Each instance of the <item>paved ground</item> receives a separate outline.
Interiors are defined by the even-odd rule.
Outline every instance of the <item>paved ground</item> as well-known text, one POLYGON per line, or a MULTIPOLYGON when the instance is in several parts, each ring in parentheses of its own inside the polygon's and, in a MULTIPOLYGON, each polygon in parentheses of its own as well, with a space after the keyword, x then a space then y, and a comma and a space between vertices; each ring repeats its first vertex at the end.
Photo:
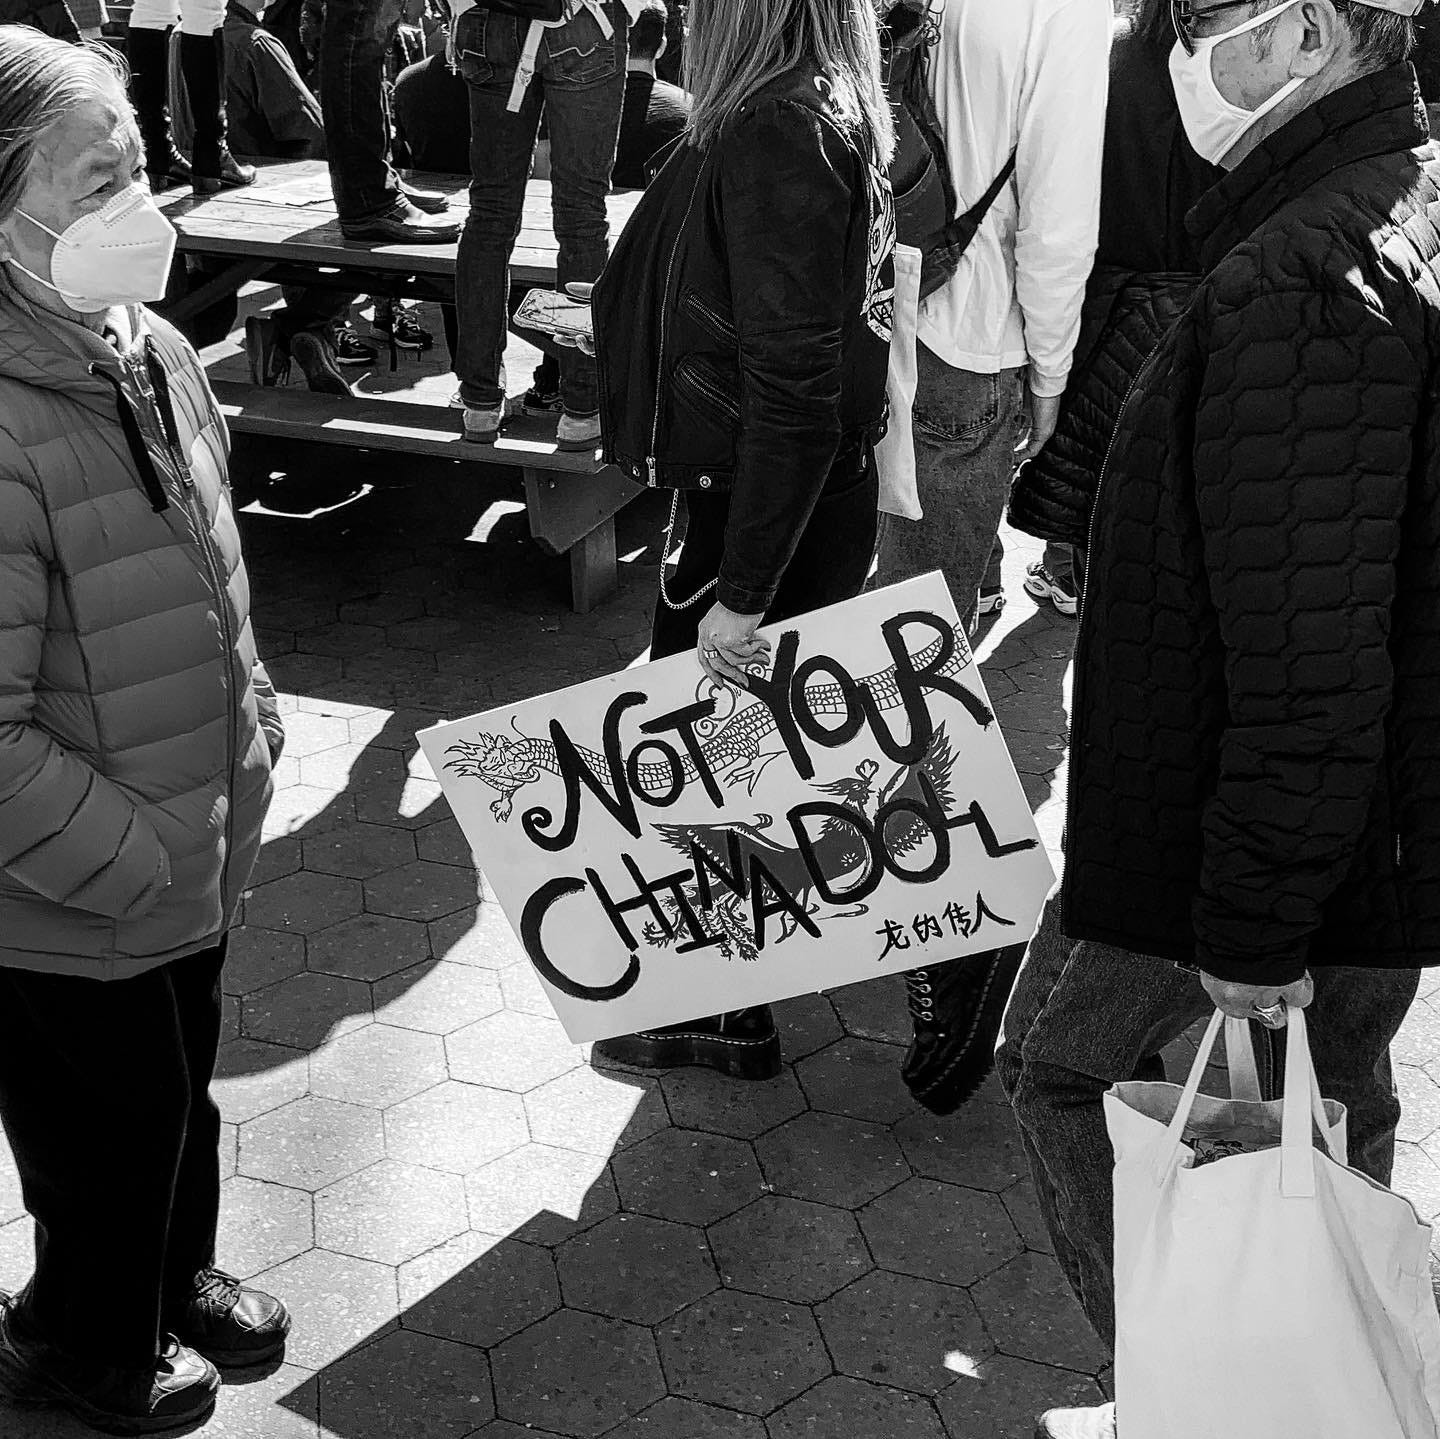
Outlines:
MULTIPOLYGON (((653 502, 632 507, 622 523, 623 593, 588 618, 565 611, 565 565, 536 554, 505 479, 462 480, 448 467, 363 466, 339 451, 291 457, 308 481, 261 482, 246 528, 261 643, 285 698, 290 736, 264 853, 227 972, 227 1026, 218 1091, 226 1119, 221 1262, 284 1296, 297 1321, 286 1365, 227 1387, 208 1433, 238 1439, 547 1439, 1005 1439, 1030 1435, 1035 1412, 1053 1401, 1099 1401, 1106 1357, 1084 1326, 1049 1253, 1008 1115, 992 1086, 956 1118, 937 1121, 913 1106, 897 1075, 908 1027, 899 981, 882 981, 780 1006, 788 1066, 780 1080, 755 1086, 682 1070, 655 1080, 597 1069, 563 1035, 415 748, 416 727, 616 669, 644 649, 661 513, 653 502)), ((980 650, 986 678, 1049 845, 1059 842, 1062 688, 1073 624, 1035 607, 1019 587, 1028 541, 1008 561, 1010 602, 980 650)), ((1407 1107, 1399 1182, 1429 1215, 1440 1208, 1440 1172, 1422 1143, 1440 1126, 1440 1094, 1423 1067, 1440 1059, 1440 1014, 1419 1004, 1399 1050, 1407 1107)), ((0 1142, 0 1286, 22 1283, 29 1266, 30 1227, 0 1142)), ((49 1439, 80 1433, 66 1421, 0 1409, 0 1436, 49 1439)))

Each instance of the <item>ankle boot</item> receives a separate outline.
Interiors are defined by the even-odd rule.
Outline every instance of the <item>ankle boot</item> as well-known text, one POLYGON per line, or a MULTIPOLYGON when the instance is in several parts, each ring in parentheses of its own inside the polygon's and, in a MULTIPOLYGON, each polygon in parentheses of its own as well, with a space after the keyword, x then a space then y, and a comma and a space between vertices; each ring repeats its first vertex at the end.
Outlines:
POLYGON ((176 148, 172 136, 168 94, 168 73, 169 29, 158 30, 131 27, 126 34, 126 54, 131 70, 131 92, 146 154, 146 167, 153 190, 158 192, 190 180, 190 165, 176 148))
POLYGON ((217 31, 209 36, 193 36, 182 32, 180 44, 181 67, 189 97, 194 124, 194 136, 192 156, 193 188, 198 193, 217 193, 224 187, 237 187, 252 184, 256 177, 255 167, 239 164, 230 153, 227 142, 224 48, 223 32, 217 31))

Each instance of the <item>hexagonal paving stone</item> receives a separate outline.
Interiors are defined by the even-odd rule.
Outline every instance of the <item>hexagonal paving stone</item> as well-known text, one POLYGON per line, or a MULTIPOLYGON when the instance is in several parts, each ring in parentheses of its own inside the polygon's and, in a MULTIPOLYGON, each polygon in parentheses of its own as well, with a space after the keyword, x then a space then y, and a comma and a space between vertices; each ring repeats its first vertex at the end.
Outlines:
POLYGON ((387 1159, 325 1189, 315 1196, 316 1232, 321 1247, 387 1264, 399 1264, 469 1228, 460 1178, 387 1159))
POLYGON ((247 1123, 241 1130, 238 1169, 247 1176, 313 1191, 384 1158, 384 1140, 380 1115, 373 1109, 311 1096, 247 1123))
POLYGON ((769 1439, 852 1439, 857 1434, 884 1435, 888 1439, 946 1439, 944 1428, 931 1404, 913 1394, 846 1376, 832 1376, 767 1419, 769 1439))
POLYGON ((222 1120, 218 1152, 220 1176, 222 1180, 234 1177, 238 1170, 239 1125, 222 1120))
POLYGON ((971 1294, 988 1331, 999 1348, 1009 1355, 1057 1365, 1096 1374, 1110 1357, 1091 1329, 1054 1259, 1027 1252, 973 1286, 971 1294))
POLYGON ((226 1120, 242 1123, 306 1095, 310 1085, 309 1060, 304 1053, 289 1047, 242 1039, 221 1044, 212 1091, 226 1120))
POLYGON ((222 986, 226 994, 243 996, 300 973, 305 967, 305 941, 300 935, 279 933, 250 926, 238 926, 231 931, 222 977, 222 986))
POLYGON ((303 653, 340 656, 367 654, 384 647, 385 639, 384 631, 376 626, 339 622, 305 630, 299 637, 298 648, 303 653))
POLYGON ((307 934, 316 932, 360 912, 363 906, 363 894, 360 884, 354 880, 302 871, 256 888, 246 903, 247 922, 266 929, 307 934))
POLYGON ((529 1142, 524 1108, 519 1098, 511 1093, 447 1080, 424 1093, 391 1107, 384 1115, 385 1146, 392 1158, 458 1174, 465 1174, 529 1142))
POLYGON ((811 1303, 826 1298, 871 1268, 871 1259, 853 1215, 846 1211, 800 1199, 769 1195, 710 1228, 708 1232, 725 1283, 730 1287, 802 1303, 811 1303))
POLYGON ((357 823, 344 829, 303 841, 305 868, 318 872, 365 880, 412 861, 416 858, 415 841, 409 832, 385 826, 357 823))
POLYGON ((343 1035, 373 1022, 370 991, 365 984, 329 975, 302 973, 245 997, 242 1006, 242 1032, 249 1037, 309 1050, 318 1049, 329 1037, 343 1035))
POLYGON ((312 971, 363 981, 377 980, 427 961, 430 957, 429 939, 423 924, 363 913, 311 937, 307 944, 308 966, 312 971))
POLYGON ((438 1036, 407 1030, 379 1022, 333 1041, 312 1057, 310 1073, 314 1093, 348 1101, 385 1109, 446 1079, 443 1042, 438 1036))
POLYGON ((807 1109, 806 1101, 793 1075, 787 1070, 776 1079, 764 1082, 738 1081, 708 1069, 688 1068, 665 1073, 660 1082, 673 1122, 680 1127, 707 1131, 751 1140, 807 1109))
POLYGON ((899 1074, 905 1051, 900 1047, 869 1040, 848 1037, 800 1062, 796 1067, 798 1078, 811 1105, 816 1109, 885 1124, 892 1123, 911 1113, 915 1105, 899 1074))
POLYGON ((444 962, 420 966, 390 976, 374 985, 376 1016, 391 1025, 442 1035, 450 1034, 499 1010, 503 1003, 494 977, 478 969, 444 962))
POLYGON ((490 1350, 560 1307, 561 1296, 550 1251, 510 1239, 495 1243, 452 1277, 406 1309, 402 1321, 406 1328, 490 1350))
POLYGON ((294 873, 302 867, 303 856, 300 839, 291 837, 271 839, 263 845, 249 880, 250 887, 258 886, 294 873))
POLYGON ((1026 1179, 1001 1194, 1001 1199, 1027 1250, 1053 1255, 1053 1246, 1038 1201, 1033 1183, 1026 1179))
POLYGON ((560 1311, 499 1346, 491 1355, 499 1416, 516 1422, 544 1426, 583 1439, 599 1435, 665 1395, 665 1386, 651 1335, 645 1330, 622 1322, 566 1309, 560 1311))
POLYGON ((480 1349, 420 1334, 401 1331, 386 1335, 326 1369, 320 1376, 321 1410, 327 1430, 350 1439, 390 1439, 399 1434, 423 1434, 428 1439, 463 1439, 494 1416, 488 1359, 480 1349))
POLYGON ((437 822, 416 833, 416 842, 419 859, 451 865, 472 871, 477 868, 475 858, 468 841, 456 821, 450 819, 437 822))
POLYGON ((277 792, 266 813, 263 833, 266 843, 302 832, 308 837, 353 824, 355 820, 355 808, 352 796, 297 783, 277 792))
POLYGON ((241 1278, 247 1278, 307 1251, 315 1244, 311 1194, 306 1192, 239 1176, 222 1182, 217 1263, 241 1278))
POLYGON ((923 1394, 934 1394, 956 1379, 957 1355, 970 1362, 984 1358, 994 1351, 970 1296, 962 1289, 878 1270, 867 1275, 817 1307, 815 1312, 834 1362, 841 1373, 923 1394))
POLYGON ((22 1287, 33 1271, 35 1256, 33 1221, 26 1215, 0 1227, 0 1287, 12 1293, 22 1287))
MULTIPOLYGON (((321 1439, 318 1421, 318 1385, 313 1375, 299 1367, 285 1362, 273 1371, 248 1375, 246 1383, 222 1385, 215 1410, 203 1429, 206 1439, 253 1439, 262 1434, 268 1439, 321 1439)), ((38 1433, 27 1428, 26 1439, 48 1439, 49 1429, 38 1433)), ((84 1432, 66 1425, 65 1436, 84 1432)), ((0 1416, 0 1431, 5 1422, 0 1416)))
POLYGON ((0 1137, 0 1226, 6 1225, 22 1216, 25 1212, 18 1171, 10 1151, 0 1137))
POLYGON ((466 1188, 472 1228, 489 1233, 510 1234, 534 1244, 557 1245, 617 1211, 619 1203, 603 1157, 531 1143, 467 1175, 466 1188))
POLYGON ((460 1275, 472 1264, 506 1241, 498 1235, 466 1231, 396 1267, 402 1311, 421 1302, 438 1289, 460 1275))
POLYGON ((1060 1368, 1029 1363, 997 1354, 980 1365, 976 1377, 964 1376, 940 1394, 936 1402, 949 1433, 956 1439, 982 1436, 986 1439, 1033 1439, 1037 1416, 1054 1407, 1085 1407, 1104 1403, 1104 1396, 1093 1378, 1060 1368))
POLYGON ((1423 1067, 1440 1057, 1440 1014, 1427 1000, 1412 1005, 1391 1046, 1392 1062, 1423 1067))
POLYGON ((397 794, 394 789, 370 790, 354 795, 354 810, 357 817, 364 822, 408 829, 421 829, 444 817, 447 812, 438 783, 411 777, 405 779, 397 794))
POLYGON ((285 1348, 288 1361, 316 1371, 338 1360, 361 1343, 395 1325, 398 1310, 394 1267, 320 1249, 313 1249, 266 1272, 259 1280, 259 1287, 283 1299, 292 1315, 293 1327, 285 1348))
POLYGON ((240 1004, 237 996, 222 994, 220 1042, 222 1045, 231 1043, 240 1037, 240 1004))
POLYGON ((517 963, 504 968, 500 978, 506 1008, 516 1012, 548 1018, 555 1018, 555 1008, 541 984, 535 971, 527 960, 522 963, 517 963))
POLYGON ((559 1021, 505 1011, 485 1018, 445 1038, 448 1067, 453 1078, 523 1094, 584 1064, 584 1049, 571 1043, 559 1021))
POLYGON ((844 1036, 844 1031, 827 996, 822 994, 800 996, 776 1004, 771 1008, 781 1038, 783 1055, 790 1061, 797 1061, 823 1048, 844 1036))
POLYGON ((651 1326, 719 1287, 720 1282, 702 1229, 638 1215, 618 1214, 562 1245, 557 1254, 562 1291, 567 1305, 651 1326))
POLYGON ((469 1439, 565 1439, 565 1436, 556 1435, 549 1431, 542 1431, 531 1426, 513 1424, 506 1420, 497 1419, 474 1433, 469 1439))
MULTIPOLYGON (((523 949, 498 904, 485 901, 473 912, 463 911, 430 923, 429 928, 432 951, 438 959, 498 971, 529 962, 523 949)), ((554 1018, 554 1010, 542 993, 544 1008, 540 1017, 554 1018)))
POLYGON ((924 1179, 913 1179, 873 1201, 860 1212, 860 1222, 877 1264, 883 1268, 951 1284, 968 1285, 1022 1252, 1023 1246, 998 1196, 924 1179))
POLYGON ((755 1414, 767 1414, 830 1374, 831 1364, 809 1308, 727 1290, 700 1300, 656 1330, 664 1370, 673 1394, 755 1414))
POLYGON ((1411 1142, 1426 1142, 1440 1127, 1440 1088, 1424 1070, 1405 1064, 1396 1064, 1393 1068, 1396 1089, 1401 1102, 1401 1115, 1397 1129, 1397 1138, 1411 1142))
POLYGON ((532 1138, 537 1142, 607 1157, 619 1147, 637 1142, 668 1124, 668 1116, 656 1081, 580 1068, 525 1094, 524 1100, 532 1138))
POLYGON ((1030 1172, 1011 1107, 972 1100, 952 1116, 938 1117, 918 1109, 895 1127, 895 1135, 911 1166, 921 1175, 970 1187, 998 1192, 1007 1190, 1030 1172))
POLYGON ((893 1044, 908 1045, 913 1032, 913 1025, 907 1005, 905 983, 900 975, 890 975, 828 992, 828 996, 846 1033, 855 1037, 893 1044))
MULTIPOLYGON (((765 1425, 759 1418, 673 1396, 668 1396, 609 1433, 605 1439, 766 1439, 765 1425)), ((478 1439, 489 1439, 488 1435, 478 1439)))
POLYGON ((347 721, 342 718, 311 713, 298 712, 287 716, 285 722, 285 752, 287 757, 298 759, 349 743, 347 721))
POLYGON ((853 1210, 910 1177, 910 1169, 893 1138, 883 1129, 868 1122, 808 1111, 756 1140, 755 1149, 767 1183, 781 1193, 853 1210))
POLYGON ((658 1132, 612 1159, 612 1168, 625 1209, 702 1226, 711 1225, 761 1196, 763 1180, 750 1144, 723 1136, 670 1128, 658 1132))
POLYGON ((425 860, 417 860, 377 876, 366 883, 366 908, 370 911, 418 921, 436 920, 448 914, 474 907, 481 901, 474 872, 425 860))

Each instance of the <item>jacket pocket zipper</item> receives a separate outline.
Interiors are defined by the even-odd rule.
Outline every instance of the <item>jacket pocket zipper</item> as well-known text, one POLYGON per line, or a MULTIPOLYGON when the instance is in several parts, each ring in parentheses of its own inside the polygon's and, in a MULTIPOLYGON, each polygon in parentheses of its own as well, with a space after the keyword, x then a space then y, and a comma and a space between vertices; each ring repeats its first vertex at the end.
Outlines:
POLYGON ((697 320, 714 334, 719 339, 732 346, 738 344, 738 332, 733 322, 723 317, 701 297, 695 289, 687 289, 681 299, 681 306, 691 312, 697 320))
POLYGON ((733 424, 739 424, 740 410, 738 399, 726 391, 719 381, 688 360, 682 362, 675 372, 675 379, 689 387, 703 401, 719 411, 733 424))

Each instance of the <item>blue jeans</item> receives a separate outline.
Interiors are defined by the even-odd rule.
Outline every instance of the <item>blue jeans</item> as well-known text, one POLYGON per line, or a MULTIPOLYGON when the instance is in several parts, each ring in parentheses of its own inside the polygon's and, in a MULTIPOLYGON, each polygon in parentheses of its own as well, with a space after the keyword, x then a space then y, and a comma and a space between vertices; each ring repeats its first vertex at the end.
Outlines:
MULTIPOLYGON (((517 113, 506 110, 529 22, 476 7, 456 21, 456 49, 470 95, 471 145, 470 211, 459 242, 456 278, 458 336, 455 363, 462 398, 471 406, 489 408, 502 404, 507 393, 503 357, 507 329, 510 255, 521 228, 526 188, 542 108, 546 116, 551 145, 554 228, 558 243, 557 284, 596 280, 608 257, 609 240, 606 202, 623 104, 627 51, 627 19, 623 5, 614 0, 606 6, 615 34, 606 40, 596 17, 584 9, 562 25, 544 32, 532 81, 517 113)), ((559 356, 562 401, 567 414, 585 418, 599 411, 595 362, 574 349, 559 356)))
MULTIPOLYGON (((1159 959, 1088 941, 1072 942, 1061 933, 1059 893, 1051 895, 1012 992, 997 1052, 997 1072, 1012 1105, 1058 1261, 1097 1335, 1113 1350, 1115 1325, 1113 1276, 1112 1155, 1101 1099, 1111 1084, 1136 1078, 1161 1078, 1159 1054, 1194 1023, 1214 1010, 1197 976, 1159 959)), ((1418 991, 1419 970, 1315 968, 1315 1001, 1307 1015, 1312 1053, 1322 1092, 1348 1106, 1351 1165, 1388 1185, 1400 1108, 1391 1074, 1389 1047, 1418 991)), ((1260 1054, 1262 1076, 1275 1065, 1260 1054)))
POLYGON ((998 588, 1001 550, 995 545, 1014 471, 1014 448, 1022 425, 1023 370, 1011 369, 995 374, 981 374, 953 368, 921 343, 917 343, 917 387, 912 411, 918 495, 924 518, 918 522, 884 514, 880 521, 877 584, 894 584, 937 569, 944 574, 966 633, 973 629, 980 585, 998 588))
POLYGON ((320 83, 328 163, 339 220, 354 223, 376 219, 394 210, 402 197, 398 178, 390 163, 390 124, 384 88, 384 62, 390 39, 401 17, 402 0, 327 0, 320 54, 320 83))

